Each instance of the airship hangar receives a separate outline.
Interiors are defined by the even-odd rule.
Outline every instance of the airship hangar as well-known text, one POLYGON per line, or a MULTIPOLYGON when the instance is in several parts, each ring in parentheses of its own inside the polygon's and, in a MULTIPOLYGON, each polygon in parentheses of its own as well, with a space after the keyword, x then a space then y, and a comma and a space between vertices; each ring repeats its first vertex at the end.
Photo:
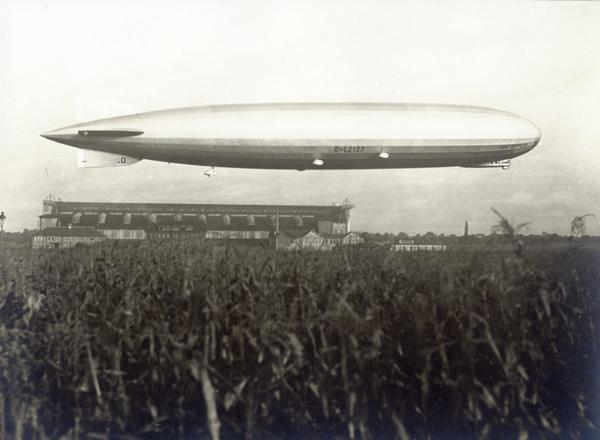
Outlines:
POLYGON ((338 246, 358 244, 362 239, 350 229, 350 212, 353 206, 347 199, 343 204, 321 205, 253 205, 217 204, 136 203, 70 202, 49 198, 43 201, 43 212, 39 217, 40 230, 33 239, 33 248, 70 247, 79 243, 90 244, 107 239, 127 241, 142 240, 157 240, 194 242, 198 244, 223 241, 290 249, 301 248, 331 249, 338 246))

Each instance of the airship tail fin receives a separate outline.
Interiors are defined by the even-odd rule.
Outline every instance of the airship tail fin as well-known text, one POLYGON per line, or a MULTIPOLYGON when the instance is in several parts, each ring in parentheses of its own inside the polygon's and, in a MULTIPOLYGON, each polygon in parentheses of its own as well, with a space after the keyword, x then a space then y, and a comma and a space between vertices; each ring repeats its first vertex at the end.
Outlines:
POLYGON ((128 103, 124 103, 115 101, 103 100, 88 100, 78 99, 76 102, 76 106, 77 118, 79 123, 87 122, 95 120, 138 113, 139 111, 136 107, 128 103))
POLYGON ((114 167, 131 165, 141 160, 140 159, 127 156, 102 152, 92 150, 78 149, 77 162, 77 166, 80 168, 114 167))

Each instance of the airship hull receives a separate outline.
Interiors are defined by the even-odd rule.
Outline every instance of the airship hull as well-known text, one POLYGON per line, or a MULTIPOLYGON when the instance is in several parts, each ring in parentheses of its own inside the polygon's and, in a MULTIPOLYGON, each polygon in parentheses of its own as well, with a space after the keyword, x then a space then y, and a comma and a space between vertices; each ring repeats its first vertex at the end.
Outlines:
POLYGON ((146 113, 100 120, 68 127, 44 134, 47 138, 69 145, 131 158, 220 167, 283 169, 358 169, 468 166, 510 159, 525 153, 536 146, 540 138, 539 130, 529 121, 514 114, 478 107, 417 104, 262 104, 206 106, 146 113))

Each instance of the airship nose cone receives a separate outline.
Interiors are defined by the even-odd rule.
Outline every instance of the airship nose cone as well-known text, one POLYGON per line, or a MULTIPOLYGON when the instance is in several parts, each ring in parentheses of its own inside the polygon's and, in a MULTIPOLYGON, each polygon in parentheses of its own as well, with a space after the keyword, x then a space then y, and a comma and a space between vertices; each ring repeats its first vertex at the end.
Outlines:
POLYGON ((55 134, 54 136, 52 131, 48 132, 39 135, 42 137, 51 140, 55 141, 57 140, 55 134))
POLYGON ((71 140, 77 136, 77 130, 72 128, 60 128, 62 129, 57 129, 46 132, 40 135, 41 137, 57 142, 61 143, 65 143, 71 140))

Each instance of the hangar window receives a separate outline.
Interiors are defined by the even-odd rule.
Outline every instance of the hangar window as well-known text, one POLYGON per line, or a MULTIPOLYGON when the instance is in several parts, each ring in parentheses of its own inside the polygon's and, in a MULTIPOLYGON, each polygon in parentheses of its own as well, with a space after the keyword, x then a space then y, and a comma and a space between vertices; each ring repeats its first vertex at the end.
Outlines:
POLYGON ((295 216, 295 220, 296 226, 300 226, 299 227, 303 226, 303 219, 299 216, 295 216))
POLYGON ((229 225, 231 224, 231 220, 230 216, 226 214, 227 215, 223 215, 223 221, 224 225, 229 225))

